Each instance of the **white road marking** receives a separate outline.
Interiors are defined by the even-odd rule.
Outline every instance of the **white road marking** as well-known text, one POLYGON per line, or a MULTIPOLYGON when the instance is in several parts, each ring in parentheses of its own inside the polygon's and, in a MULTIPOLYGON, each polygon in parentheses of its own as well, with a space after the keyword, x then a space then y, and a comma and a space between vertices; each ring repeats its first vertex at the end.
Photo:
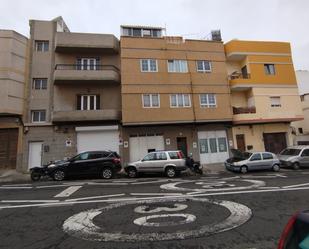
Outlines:
POLYGON ((53 197, 57 198, 62 197, 67 197, 71 195, 82 187, 83 186, 71 186, 67 188, 58 194, 53 197))
POLYGON ((309 174, 309 172, 302 172, 300 173, 305 175, 309 174))
POLYGON ((281 187, 261 187, 258 189, 279 189, 281 187))
POLYGON ((22 186, 32 186, 32 184, 6 184, 1 186, 6 187, 12 187, 17 186, 15 187, 22 186))
POLYGON ((2 203, 52 203, 59 202, 59 200, 1 200, 2 203))
POLYGON ((136 185, 149 184, 156 183, 167 182, 170 180, 165 179, 163 180, 150 181, 140 182, 135 182, 130 185, 136 185))
POLYGON ((101 198, 114 197, 124 196, 125 194, 123 193, 121 194, 106 195, 98 196, 86 197, 82 198, 68 199, 64 201, 77 201, 84 200, 97 199, 101 198))
POLYGON ((10 186, 4 187, 6 186, 0 186, 0 189, 32 189, 32 187, 28 186, 30 187, 24 186, 10 186))
POLYGON ((63 230, 70 235, 80 239, 91 240, 89 241, 120 242, 158 241, 175 240, 193 238, 214 234, 233 229, 243 224, 249 220, 252 214, 251 210, 247 207, 241 204, 229 201, 220 201, 198 198, 182 199, 171 199, 167 200, 163 199, 159 200, 147 200, 131 202, 115 203, 101 208, 84 211, 72 216, 65 221, 63 225, 63 230), (164 203, 167 201, 171 201, 184 202, 193 201, 219 205, 228 209, 230 214, 226 219, 215 224, 207 225, 202 225, 194 230, 187 230, 183 231, 179 230, 171 233, 159 232, 161 233, 134 233, 126 234, 121 232, 111 233, 106 232, 106 228, 100 228, 93 223, 93 219, 104 212, 128 205, 158 203, 164 203))
POLYGON ((150 207, 146 205, 136 207, 134 210, 134 212, 142 214, 155 213, 164 211, 169 212, 183 211, 184 210, 189 206, 185 204, 181 204, 177 203, 173 205, 175 206, 173 207, 157 207, 151 210, 149 210, 150 207))
POLYGON ((52 188, 67 187, 66 185, 45 185, 43 186, 36 186, 35 188, 39 189, 52 188))
POLYGON ((164 196, 169 196, 180 195, 184 195, 181 193, 130 193, 130 195, 143 196, 161 196, 159 195, 164 196))
POLYGON ((281 188, 291 188, 305 186, 309 185, 309 183, 304 183, 302 184, 298 184, 294 185, 284 186, 281 188))
POLYGON ((101 182, 103 183, 93 182, 89 182, 88 185, 101 185, 106 186, 104 185, 109 186, 115 186, 124 185, 128 185, 128 183, 117 183, 109 182, 105 183, 101 182))

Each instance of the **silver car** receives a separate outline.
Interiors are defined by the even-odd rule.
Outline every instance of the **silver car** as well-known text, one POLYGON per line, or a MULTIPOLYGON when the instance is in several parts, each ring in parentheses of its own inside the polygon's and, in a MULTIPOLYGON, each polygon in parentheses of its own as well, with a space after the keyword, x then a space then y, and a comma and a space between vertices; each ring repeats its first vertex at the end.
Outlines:
POLYGON ((303 145, 305 146, 294 146, 287 148, 281 152, 278 156, 279 159, 282 167, 290 167, 295 169, 299 169, 301 167, 309 167, 309 146, 303 145))
POLYGON ((256 170, 268 170, 279 171, 280 169, 280 162, 276 155, 270 152, 253 152, 255 153, 243 152, 235 150, 232 152, 235 156, 226 160, 225 165, 226 169, 237 172, 246 173, 249 171, 256 170))
POLYGON ((126 173, 130 178, 137 177, 139 173, 165 173, 169 177, 174 177, 182 171, 187 169, 186 165, 186 161, 182 152, 180 151, 159 151, 155 152, 152 152, 148 154, 142 159, 138 161, 130 163, 124 168, 126 173))

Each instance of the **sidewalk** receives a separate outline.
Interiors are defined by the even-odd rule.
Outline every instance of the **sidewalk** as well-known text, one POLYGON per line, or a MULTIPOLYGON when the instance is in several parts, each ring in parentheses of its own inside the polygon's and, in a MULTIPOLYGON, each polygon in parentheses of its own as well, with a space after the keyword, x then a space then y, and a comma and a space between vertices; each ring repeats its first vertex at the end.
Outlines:
POLYGON ((15 170, 1 170, 0 173, 0 183, 18 182, 29 182, 30 180, 30 175, 28 174, 23 174, 25 173, 18 172, 15 170))
POLYGON ((206 174, 217 174, 225 172, 225 173, 227 172, 225 168, 224 163, 215 163, 213 164, 204 164, 203 167, 203 173, 206 174))

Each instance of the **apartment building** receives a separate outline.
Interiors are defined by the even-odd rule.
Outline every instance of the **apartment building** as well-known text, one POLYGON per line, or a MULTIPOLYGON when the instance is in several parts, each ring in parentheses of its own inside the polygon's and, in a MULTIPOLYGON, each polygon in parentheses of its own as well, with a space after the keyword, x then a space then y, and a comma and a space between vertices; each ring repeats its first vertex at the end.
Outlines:
POLYGON ((21 167, 22 144, 23 132, 22 119, 24 104, 24 91, 26 75, 27 51, 27 45, 28 39, 24 36, 12 30, 0 30, 0 82, 1 86, 0 97, 0 170, 5 169, 13 169, 21 167))
POLYGON ((119 123, 121 119, 120 74, 119 40, 113 35, 107 34, 74 33, 70 31, 62 18, 59 17, 50 21, 30 20, 30 37, 29 52, 30 56, 29 73, 27 88, 27 104, 24 119, 25 130, 24 145, 23 168, 25 172, 31 167, 43 164, 53 160, 57 160, 69 157, 83 151, 90 150, 110 149, 119 152, 119 123))
POLYGON ((227 67, 231 92, 231 99, 233 111, 233 138, 235 147, 242 150, 255 151, 269 151, 277 153, 287 146, 293 144, 292 131, 290 127, 291 122, 303 119, 303 116, 292 59, 290 44, 285 42, 244 41, 240 40, 233 40, 225 44, 225 50, 227 61, 227 67))
POLYGON ((223 43, 219 40, 186 40, 181 37, 162 36, 165 30, 159 27, 129 26, 121 26, 121 84, 122 106, 122 136, 123 148, 122 155, 125 162, 139 160, 149 152, 159 150, 182 150, 184 154, 193 153, 193 157, 204 163, 212 163, 223 162, 229 155, 229 150, 232 140, 231 126, 232 122, 232 114, 230 102, 230 92, 226 72, 225 56, 223 43))

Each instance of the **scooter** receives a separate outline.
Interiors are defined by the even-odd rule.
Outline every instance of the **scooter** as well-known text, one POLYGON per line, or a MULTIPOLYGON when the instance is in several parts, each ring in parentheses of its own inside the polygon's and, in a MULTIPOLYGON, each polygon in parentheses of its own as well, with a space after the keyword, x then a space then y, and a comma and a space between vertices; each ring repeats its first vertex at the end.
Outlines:
POLYGON ((194 161, 193 157, 191 156, 193 155, 189 155, 186 159, 186 166, 193 172, 201 175, 203 174, 202 167, 199 161, 194 161))

